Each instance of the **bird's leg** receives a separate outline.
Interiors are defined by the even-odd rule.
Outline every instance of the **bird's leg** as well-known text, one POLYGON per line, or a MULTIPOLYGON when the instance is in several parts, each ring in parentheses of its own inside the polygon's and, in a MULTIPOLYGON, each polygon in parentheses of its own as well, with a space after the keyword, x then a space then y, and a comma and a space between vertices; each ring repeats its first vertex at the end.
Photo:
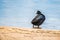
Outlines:
POLYGON ((39 24, 38 27, 39 29, 39 24))
POLYGON ((34 29, 34 24, 33 27, 34 29))

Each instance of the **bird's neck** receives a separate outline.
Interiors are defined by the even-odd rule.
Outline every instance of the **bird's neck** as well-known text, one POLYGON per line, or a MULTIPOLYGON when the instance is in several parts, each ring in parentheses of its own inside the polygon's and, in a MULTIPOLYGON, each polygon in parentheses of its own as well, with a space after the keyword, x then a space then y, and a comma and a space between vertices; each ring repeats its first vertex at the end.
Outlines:
POLYGON ((43 14, 39 14, 37 15, 41 15, 43 14))

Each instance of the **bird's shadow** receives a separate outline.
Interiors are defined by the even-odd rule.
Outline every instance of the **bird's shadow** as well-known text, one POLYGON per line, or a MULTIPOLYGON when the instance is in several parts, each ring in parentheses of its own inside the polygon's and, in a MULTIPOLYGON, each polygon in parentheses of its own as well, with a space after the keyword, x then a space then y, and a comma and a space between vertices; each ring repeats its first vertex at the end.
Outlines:
POLYGON ((32 29, 43 29, 41 27, 37 28, 39 27, 35 27, 32 29))

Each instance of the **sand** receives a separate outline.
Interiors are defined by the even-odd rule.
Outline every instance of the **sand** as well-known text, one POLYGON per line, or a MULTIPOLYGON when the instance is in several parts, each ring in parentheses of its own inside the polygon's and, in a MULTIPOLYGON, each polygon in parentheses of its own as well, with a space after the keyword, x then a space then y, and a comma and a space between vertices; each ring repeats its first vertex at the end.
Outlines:
POLYGON ((32 29, 24 28, 20 28, 12 27, 0 26, 0 40, 60 40, 60 30, 51 30, 39 29, 32 29))

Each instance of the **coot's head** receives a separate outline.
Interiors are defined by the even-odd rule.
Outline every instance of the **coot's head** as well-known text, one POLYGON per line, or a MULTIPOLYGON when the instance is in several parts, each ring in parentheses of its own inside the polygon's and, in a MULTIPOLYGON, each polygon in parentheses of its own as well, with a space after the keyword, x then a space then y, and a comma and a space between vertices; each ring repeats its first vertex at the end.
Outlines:
POLYGON ((41 13, 38 9, 37 14, 41 14, 41 13))

